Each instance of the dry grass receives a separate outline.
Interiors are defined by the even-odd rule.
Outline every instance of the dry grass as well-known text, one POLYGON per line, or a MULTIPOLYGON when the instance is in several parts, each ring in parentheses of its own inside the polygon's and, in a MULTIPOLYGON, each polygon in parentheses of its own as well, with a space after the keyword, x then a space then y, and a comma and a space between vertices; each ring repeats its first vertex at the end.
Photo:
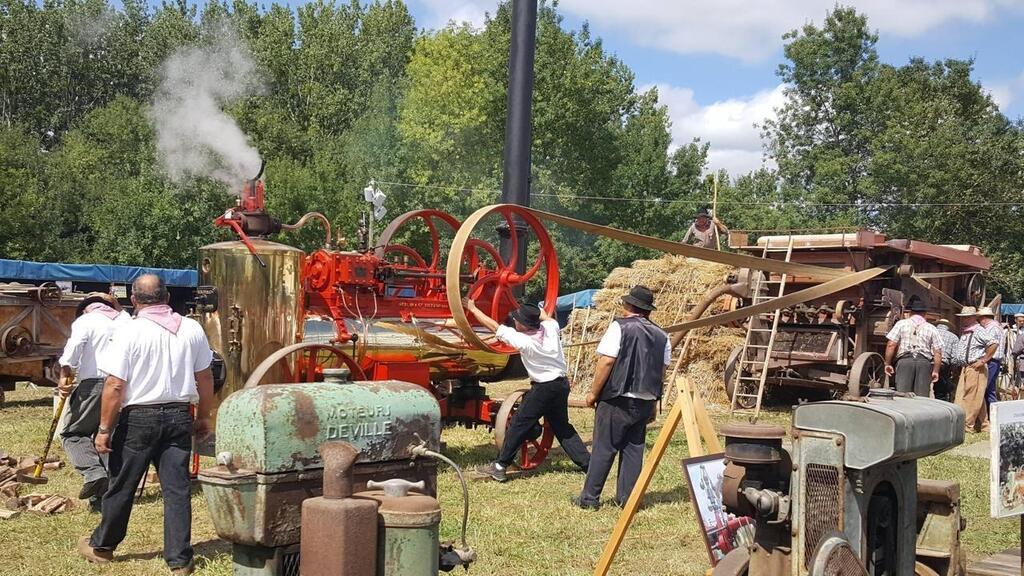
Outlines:
MULTIPOLYGON (((567 499, 579 491, 583 478, 558 450, 538 474, 503 484, 476 481, 470 484, 471 509, 469 538, 480 557, 470 574, 513 576, 589 575, 618 516, 619 509, 609 505, 594 513, 570 507, 567 499)), ((156 489, 150 488, 133 515, 128 538, 117 552, 120 561, 104 567, 91 566, 78 559, 72 549, 78 537, 88 533, 99 519, 83 507, 51 518, 22 515, 14 520, 0 521, 0 575, 148 575, 168 573, 159 554, 162 548, 162 504, 156 489)), ((682 432, 678 431, 656 475, 643 508, 629 532, 611 574, 620 575, 702 575, 708 565, 679 463, 687 454, 682 432)), ((1017 521, 988 519, 987 461, 944 455, 922 461, 922 476, 959 479, 962 484, 964 510, 969 522, 964 540, 972 556, 989 554, 1016 544, 1017 521)), ((45 438, 50 410, 48 390, 20 390, 8 396, 8 407, 0 412, 0 448, 15 454, 38 453, 45 438)), ((200 491, 193 498, 193 538, 198 554, 199 575, 231 575, 230 546, 216 538, 200 491)), ((450 429, 443 432, 447 454, 466 469, 491 460, 496 452, 489 433, 483 429, 450 429)), ((454 473, 446 470, 438 478, 443 511, 442 539, 457 539, 461 496, 454 473)), ((68 468, 48 473, 52 481, 43 489, 68 496, 76 494, 81 480, 68 468)), ((585 438, 589 437, 593 414, 587 410, 573 410, 571 416, 585 438)), ((788 423, 788 409, 766 411, 765 421, 788 423)), ((493 396, 502 396, 522 383, 502 383, 488 387, 493 396)), ((647 439, 650 447, 659 430, 653 426, 647 439)), ((725 420, 718 409, 714 420, 725 420)), ((614 487, 614 473, 607 486, 614 487)))
MULTIPOLYGON (((612 271, 595 297, 595 309, 574 310, 564 333, 567 343, 580 343, 599 339, 615 316, 621 312, 620 298, 636 285, 645 285, 655 293, 656 310, 652 315, 652 320, 662 326, 669 326, 685 320, 691 309, 710 289, 721 284, 732 269, 728 266, 675 255, 667 255, 657 259, 635 261, 629 268, 617 268, 612 271)), ((722 402, 726 401, 721 379, 722 371, 732 349, 742 343, 742 330, 734 327, 725 326, 694 330, 691 335, 692 342, 681 364, 680 373, 688 376, 695 388, 712 401, 722 402)), ((591 382, 595 363, 596 345, 569 347, 568 356, 571 380, 576 394, 583 394, 591 382)), ((727 298, 720 298, 705 314, 723 313, 731 301, 727 298)))

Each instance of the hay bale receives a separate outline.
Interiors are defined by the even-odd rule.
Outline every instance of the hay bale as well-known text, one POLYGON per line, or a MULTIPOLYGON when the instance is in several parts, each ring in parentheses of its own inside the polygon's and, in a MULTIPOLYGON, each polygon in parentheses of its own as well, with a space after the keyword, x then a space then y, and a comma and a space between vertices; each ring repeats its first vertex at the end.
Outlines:
MULTIPOLYGON (((664 327, 684 321, 691 309, 710 289, 721 284, 732 269, 725 265, 674 255, 667 255, 657 259, 635 261, 630 267, 613 269, 594 299, 595 309, 574 309, 563 333, 566 345, 598 340, 621 309, 620 299, 632 286, 645 285, 654 292, 657 309, 652 315, 652 321, 664 327)), ((693 331, 691 344, 681 365, 680 374, 687 375, 707 401, 722 402, 726 397, 721 384, 721 375, 730 352, 737 344, 742 344, 743 331, 734 327, 709 327, 693 331)), ((574 395, 585 395, 592 381, 596 357, 596 344, 567 347, 567 357, 574 395)), ((705 314, 723 313, 731 303, 729 297, 722 297, 705 314)))

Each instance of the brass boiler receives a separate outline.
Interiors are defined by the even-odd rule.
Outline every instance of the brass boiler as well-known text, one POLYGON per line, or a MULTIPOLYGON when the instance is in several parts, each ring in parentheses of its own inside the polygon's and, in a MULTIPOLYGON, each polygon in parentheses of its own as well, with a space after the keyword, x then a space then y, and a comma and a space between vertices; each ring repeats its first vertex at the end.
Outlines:
MULTIPOLYGON (((252 239, 253 248, 266 265, 262 267, 256 256, 240 241, 220 242, 200 248, 199 285, 215 287, 217 303, 213 312, 200 312, 199 319, 214 351, 223 359, 225 367, 225 382, 217 391, 213 407, 214 413, 224 398, 243 387, 253 370, 266 358, 278 349, 301 341, 303 328, 303 294, 301 276, 305 253, 297 248, 264 240, 252 239)), ((268 374, 268 382, 285 382, 284 371, 276 367, 268 374)))

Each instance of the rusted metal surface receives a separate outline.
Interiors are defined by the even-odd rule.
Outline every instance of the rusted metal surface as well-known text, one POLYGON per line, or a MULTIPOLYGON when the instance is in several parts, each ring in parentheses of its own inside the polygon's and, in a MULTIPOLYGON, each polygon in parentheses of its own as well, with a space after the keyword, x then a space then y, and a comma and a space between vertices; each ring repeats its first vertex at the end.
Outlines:
POLYGON ((919 479, 917 483, 917 521, 918 531, 916 545, 917 561, 926 565, 941 576, 959 576, 964 573, 966 566, 966 556, 962 550, 960 536, 965 524, 961 514, 959 483, 954 481, 943 481, 919 479))
POLYGON ((377 502, 364 499, 352 498, 353 464, 358 454, 355 448, 344 442, 329 442, 320 447, 324 466, 323 496, 305 500, 302 504, 300 571, 303 576, 374 576, 376 572, 378 527, 377 502))
POLYGON ((405 496, 387 496, 382 489, 357 493, 355 497, 378 503, 378 515, 381 532, 378 537, 383 545, 378 547, 378 574, 389 576, 437 576, 439 561, 439 539, 438 528, 441 516, 440 506, 436 499, 425 495, 410 493, 405 496))

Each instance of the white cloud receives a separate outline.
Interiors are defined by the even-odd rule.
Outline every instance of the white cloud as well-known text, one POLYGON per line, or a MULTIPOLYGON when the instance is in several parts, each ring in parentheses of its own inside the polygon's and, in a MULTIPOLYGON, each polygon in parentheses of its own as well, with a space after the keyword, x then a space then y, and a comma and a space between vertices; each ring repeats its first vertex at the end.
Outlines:
MULTIPOLYGON (((726 99, 702 106, 697 103, 692 89, 664 84, 657 84, 660 102, 667 106, 672 123, 673 146, 683 145, 695 138, 710 143, 709 162, 711 170, 725 169, 734 175, 744 174, 762 166, 762 144, 759 127, 766 118, 775 117, 774 109, 782 105, 784 97, 782 84, 747 97, 726 99)), ((651 86, 643 86, 640 91, 648 90, 651 86)))
POLYGON ((493 14, 497 8, 497 0, 414 0, 414 2, 423 8, 425 18, 417 20, 417 24, 421 27, 429 29, 437 29, 442 28, 450 22, 460 23, 468 23, 474 27, 482 27, 487 13, 493 14))
POLYGON ((989 93, 1004 114, 1006 114, 1012 103, 1018 102, 1020 96, 1024 95, 1024 72, 1020 72, 1022 73, 1011 79, 999 82, 986 83, 985 85, 989 93))
MULTIPOLYGON (((781 35, 808 22, 821 23, 826 13, 834 7, 834 3, 820 0, 720 0, 635 0, 628 2, 617 0, 560 0, 560 9, 592 22, 599 33, 606 34, 614 29, 629 36, 639 45, 680 53, 714 53, 750 62, 763 60, 777 53, 781 45, 781 35)), ((1013 0, 846 0, 842 3, 852 5, 868 16, 870 26, 884 34, 902 37, 915 37, 951 22, 986 22, 1001 8, 1010 6, 1013 0)))

